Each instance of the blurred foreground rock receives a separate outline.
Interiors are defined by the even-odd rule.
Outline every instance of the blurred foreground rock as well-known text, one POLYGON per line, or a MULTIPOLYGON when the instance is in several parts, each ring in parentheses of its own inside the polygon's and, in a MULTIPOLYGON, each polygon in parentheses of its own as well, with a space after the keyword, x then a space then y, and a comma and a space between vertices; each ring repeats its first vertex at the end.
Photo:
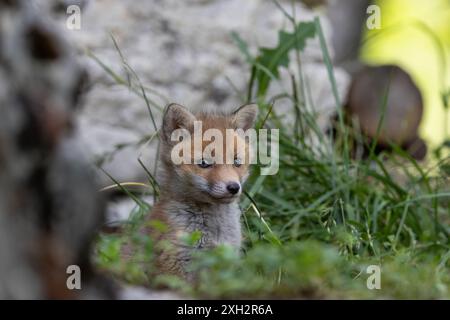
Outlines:
POLYGON ((81 84, 84 78, 83 70, 75 63, 72 54, 50 26, 42 21, 37 13, 28 5, 28 1, 0 1, 0 230, 0 298, 14 299, 71 298, 114 298, 111 282, 95 274, 90 263, 90 245, 103 219, 104 205, 99 197, 90 166, 80 155, 79 146, 71 137, 74 115, 81 84), (77 265, 81 270, 81 290, 68 290, 66 283, 69 276, 66 271, 69 265, 77 265))

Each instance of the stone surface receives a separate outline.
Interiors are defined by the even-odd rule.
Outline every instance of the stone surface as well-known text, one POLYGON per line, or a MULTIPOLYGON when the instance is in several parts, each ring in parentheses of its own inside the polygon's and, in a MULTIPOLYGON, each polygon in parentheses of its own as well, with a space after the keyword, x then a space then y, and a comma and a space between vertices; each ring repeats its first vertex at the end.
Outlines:
MULTIPOLYGON (((234 30, 248 43, 252 53, 256 54, 258 46, 275 46, 280 28, 290 29, 289 22, 271 1, 259 0, 189 0, 185 1, 167 0, 135 1, 131 0, 85 1, 64 1, 55 15, 67 38, 80 52, 80 61, 87 66, 90 74, 90 86, 84 102, 85 108, 79 112, 78 123, 80 136, 91 159, 97 159, 113 151, 119 146, 127 145, 103 162, 103 168, 120 181, 145 181, 145 173, 136 160, 141 153, 143 162, 152 168, 155 160, 155 143, 136 145, 144 136, 149 136, 154 130, 144 100, 124 86, 116 84, 98 64, 83 53, 89 50, 103 62, 126 80, 127 76, 110 35, 114 36, 128 64, 135 70, 144 86, 156 91, 160 96, 148 91, 148 96, 161 108, 169 102, 177 102, 192 108, 212 105, 218 108, 234 108, 242 104, 242 100, 229 83, 228 78, 240 92, 245 92, 249 74, 249 69, 242 54, 229 36, 234 30), (74 2, 81 3, 81 30, 67 30, 65 23, 66 16, 63 7, 74 2)), ((335 111, 335 103, 317 39, 310 39, 302 56, 305 77, 310 84, 312 99, 316 107, 322 114, 318 121, 323 129, 327 126, 328 116, 335 111)), ((289 72, 282 71, 280 81, 272 85, 268 95, 279 93, 283 88, 290 90, 289 72)), ((317 13, 306 8, 299 2, 295 2, 297 20, 312 20, 317 13)), ((347 74, 338 68, 335 72, 341 98, 346 93, 348 82, 347 74)), ((328 42, 332 34, 326 17, 321 16, 324 31, 328 42)), ((290 114, 292 110, 281 102, 276 104, 277 112, 290 114)), ((291 13, 291 1, 281 1, 283 7, 291 13)), ((102 185, 110 184, 111 180, 101 173, 102 185)), ((37 6, 45 6, 48 2, 40 0, 34 0, 37 6)), ((159 124, 160 112, 157 108, 152 108, 159 124)), ((292 62, 291 71, 296 72, 296 64, 292 62)))
MULTIPOLYGON (((127 220, 132 212, 138 209, 137 205, 133 200, 128 197, 123 198, 109 201, 106 209, 107 215, 106 220, 106 224, 110 227, 114 227, 122 225, 123 221, 127 220)), ((141 197, 142 201, 151 205, 153 204, 153 197, 145 196, 141 197)))

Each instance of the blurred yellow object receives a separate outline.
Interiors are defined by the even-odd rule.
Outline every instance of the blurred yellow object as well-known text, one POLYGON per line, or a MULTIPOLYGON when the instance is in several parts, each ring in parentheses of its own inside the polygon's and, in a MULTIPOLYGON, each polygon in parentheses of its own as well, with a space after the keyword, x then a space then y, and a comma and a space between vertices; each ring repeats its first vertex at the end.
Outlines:
POLYGON ((450 0, 379 0, 374 3, 381 8, 381 29, 368 30, 364 25, 364 38, 361 53, 361 59, 368 64, 397 64, 409 72, 421 91, 424 102, 424 117, 420 129, 420 133, 432 149, 443 142, 450 134, 450 110, 446 112, 441 95, 445 92, 450 92, 450 0))

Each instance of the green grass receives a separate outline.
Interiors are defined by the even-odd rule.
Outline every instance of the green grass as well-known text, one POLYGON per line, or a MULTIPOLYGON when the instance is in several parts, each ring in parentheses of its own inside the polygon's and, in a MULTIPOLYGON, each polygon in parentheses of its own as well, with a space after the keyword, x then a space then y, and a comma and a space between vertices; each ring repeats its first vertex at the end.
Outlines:
MULTIPOLYGON (((351 131, 345 124, 331 63, 318 19, 302 24, 314 29, 314 36, 319 38, 339 112, 336 136, 326 136, 318 130, 315 114, 310 113, 308 90, 302 72, 301 47, 289 42, 288 47, 296 51, 298 74, 292 74, 292 92, 281 92, 273 97, 266 97, 267 86, 278 79, 277 68, 285 65, 284 57, 277 48, 260 50, 265 59, 249 55, 244 39, 232 34, 249 65, 250 75, 247 100, 257 100, 261 108, 259 126, 270 128, 280 128, 280 170, 275 176, 260 176, 260 167, 255 167, 246 187, 246 195, 242 199, 244 242, 243 253, 239 256, 227 247, 220 247, 210 252, 201 252, 195 258, 191 268, 199 272, 200 282, 193 287, 174 277, 148 278, 142 268, 142 262, 151 267, 152 255, 152 242, 136 231, 149 207, 135 198, 137 204, 125 235, 100 234, 94 258, 99 267, 128 282, 155 287, 166 286, 192 296, 214 298, 288 298, 450 298, 450 203, 449 172, 450 160, 444 146, 425 163, 418 163, 399 148, 394 147, 394 153, 376 155, 372 151, 368 159, 351 159, 352 147, 366 143, 357 132, 351 131), (287 99, 292 106, 292 113, 296 118, 292 128, 282 124, 283 115, 276 110, 278 99, 287 99), (381 290, 369 290, 366 286, 368 265, 378 265, 381 269, 381 290), (122 259, 119 252, 122 244, 131 240, 140 249, 132 261, 122 259), (325 146, 327 141, 334 141, 331 148, 313 148, 308 141, 312 135, 325 146), (279 52, 270 58, 270 52, 279 52)), ((129 86, 144 100, 152 118, 153 100, 147 97, 153 95, 142 84, 130 66, 126 64, 127 75, 136 82, 125 81, 110 68, 102 65, 117 83, 129 86)), ((311 30, 302 33, 302 28, 289 13, 284 12, 296 31, 287 38, 311 36, 311 30)), ((156 188, 151 172, 145 167, 152 185, 156 188)), ((279 46, 286 48, 281 36, 279 46)), ((195 241, 196 235, 186 241, 195 241)), ((302 45, 304 39, 297 39, 302 45)))

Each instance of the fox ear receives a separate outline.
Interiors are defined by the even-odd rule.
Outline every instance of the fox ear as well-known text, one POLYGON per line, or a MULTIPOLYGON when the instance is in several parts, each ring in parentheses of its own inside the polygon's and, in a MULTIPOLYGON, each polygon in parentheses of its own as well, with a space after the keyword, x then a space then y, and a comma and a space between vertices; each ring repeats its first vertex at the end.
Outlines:
POLYGON ((233 112, 232 117, 233 115, 233 120, 232 120, 235 127, 235 129, 242 129, 245 131, 248 129, 253 127, 255 123, 258 113, 258 105, 256 104, 247 104, 240 107, 235 111, 233 112))
POLYGON ((174 103, 170 103, 166 108, 163 116, 162 131, 163 136, 166 141, 171 141, 171 137, 173 130, 185 128, 183 129, 191 130, 193 126, 196 119, 194 115, 186 108, 180 105, 174 103))

